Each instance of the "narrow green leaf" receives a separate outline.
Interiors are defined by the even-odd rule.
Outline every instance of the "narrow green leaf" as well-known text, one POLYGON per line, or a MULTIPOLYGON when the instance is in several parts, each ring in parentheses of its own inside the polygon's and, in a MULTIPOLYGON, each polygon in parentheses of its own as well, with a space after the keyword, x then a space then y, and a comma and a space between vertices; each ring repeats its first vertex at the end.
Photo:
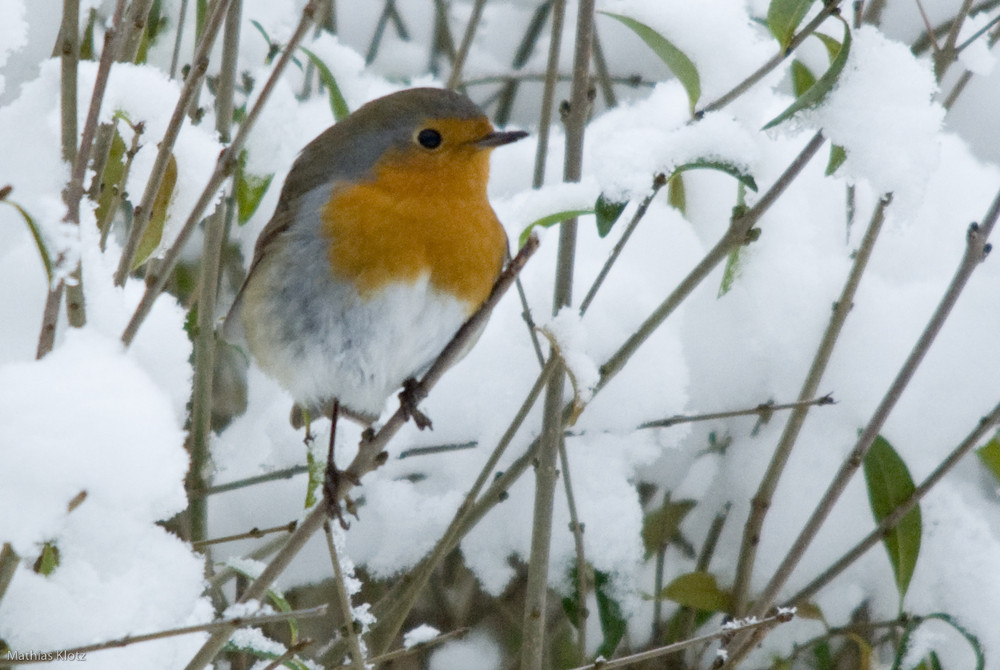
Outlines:
POLYGON ((994 437, 984 446, 976 450, 980 460, 998 481, 1000 481, 1000 439, 994 437))
POLYGON ((693 113, 698 100, 701 94, 699 74, 693 62, 681 51, 665 38, 647 25, 625 16, 608 12, 600 12, 619 21, 636 33, 656 54, 663 61, 684 87, 688 95, 690 111, 693 113))
POLYGON ((307 465, 308 475, 307 490, 305 504, 306 509, 313 507, 317 502, 317 492, 325 478, 326 465, 315 458, 311 449, 307 451, 307 465))
POLYGON ((797 28, 804 18, 814 0, 771 0, 767 13, 767 22, 769 30, 779 42, 783 50, 788 48, 797 28))
POLYGON ((812 35, 820 40, 823 44, 827 51, 828 57, 831 63, 835 60, 841 48, 842 43, 831 36, 817 32, 812 35))
POLYGON ((0 201, 14 207, 19 213, 27 225, 37 248, 45 270, 48 279, 51 284, 53 276, 53 266, 51 258, 46 246, 40 229, 37 223, 29 213, 19 204, 11 200, 6 197, 9 192, 9 187, 5 187, 0 197, 0 201))
POLYGON ((695 507, 695 502, 691 500, 672 501, 668 498, 664 502, 662 506, 646 515, 643 520, 642 537, 647 560, 675 539, 679 528, 685 517, 695 507))
POLYGON ((816 670, 835 670, 834 656, 829 641, 824 640, 815 646, 813 653, 815 661, 815 666, 816 670))
POLYGON ((168 160, 161 183, 153 202, 149 221, 137 248, 133 270, 141 266, 157 248, 162 238, 163 229, 168 216, 169 204, 172 198, 176 182, 178 169, 175 157, 172 153, 168 160))
POLYGON ((816 83, 816 78, 806 65, 797 59, 792 61, 791 70, 794 96, 798 97, 802 95, 816 83))
POLYGON ((834 144, 835 145, 831 145, 830 155, 825 172, 826 177, 834 174, 845 161, 847 157, 846 151, 843 146, 834 144))
MULTIPOLYGON (((283 594, 275 588, 269 588, 266 592, 267 598, 271 601, 275 608, 282 612, 288 612, 292 611, 292 607, 283 594)), ((290 617, 287 621, 290 631, 290 637, 293 645, 297 641, 298 631, 297 620, 290 617)), ((250 573, 242 569, 238 565, 226 564, 231 570, 251 581, 255 580, 257 576, 250 573)))
POLYGON ((57 546, 52 542, 46 542, 43 546, 41 553, 33 566, 34 572, 46 576, 50 575, 58 566, 60 562, 60 554, 57 546))
POLYGON ((236 177, 236 198, 238 214, 238 225, 244 225, 253 215, 257 210, 273 179, 274 174, 259 176, 247 172, 245 168, 247 153, 245 149, 240 152, 236 177))
POLYGON ((621 215, 629 201, 614 201, 607 198, 602 193, 597 200, 594 209, 599 237, 604 238, 610 231, 621 215))
MULTIPOLYGON (((905 464, 896 451, 884 437, 878 436, 864 459, 863 465, 870 503, 876 523, 880 522, 913 493, 915 486, 905 464)), ((908 588, 918 557, 921 539, 922 525, 920 507, 916 506, 904 516, 898 525, 886 534, 883 540, 892 565, 901 602, 908 588)))
POLYGON ((686 213, 686 193, 683 179, 680 173, 676 172, 670 176, 668 183, 668 192, 667 194, 668 204, 684 214, 686 213))
POLYGON ((731 605, 731 594, 725 591, 718 586, 715 576, 707 572, 696 571, 680 575, 669 583, 660 593, 660 597, 697 610, 714 612, 721 611, 728 611, 731 605))
POLYGON ((350 111, 343 97, 335 78, 332 73, 323 61, 315 54, 304 47, 298 47, 303 51, 318 70, 320 78, 328 93, 330 106, 336 121, 340 121, 350 115, 350 111))
POLYGON ((101 178, 101 188, 98 198, 98 205, 95 212, 96 221, 101 222, 109 215, 108 211, 115 197, 116 190, 123 187, 121 183, 124 171, 127 147, 119 132, 116 123, 108 157, 101 178))
MULTIPOLYGON (((939 620, 949 625, 966 639, 976 657, 976 663, 975 670, 985 670, 985 656, 982 645, 978 637, 959 624, 954 617, 947 613, 937 612, 923 616, 914 616, 909 619, 905 628, 897 649, 897 654, 891 670, 901 670, 903 660, 909 648, 911 638, 916 629, 924 622, 929 619, 939 620)), ((937 666, 940 667, 940 661, 937 666)), ((930 653, 935 656, 934 652, 930 653)))
POLYGON ((603 638, 602 642, 597 651, 597 655, 610 658, 618 647, 626 631, 627 623, 622 611, 621 605, 613 598, 610 574, 595 569, 594 576, 595 594, 603 638))
POLYGON ((584 209, 578 209, 576 210, 565 210, 548 215, 537 220, 528 225, 521 233, 519 237, 519 248, 524 245, 534 228, 538 227, 547 228, 573 218, 586 215, 594 214, 594 210, 584 209))
POLYGON ((79 49, 80 50, 79 57, 81 61, 91 60, 95 60, 94 39, 94 31, 97 15, 97 9, 90 9, 89 11, 87 24, 84 30, 79 49))
POLYGON ((744 246, 739 246, 730 251, 723 272, 723 276, 718 294, 720 298, 728 293, 732 288, 740 274, 743 257, 744 246))
POLYGON ((765 125, 763 129, 769 129, 785 121, 801 110, 814 107, 824 100, 827 95, 834 87, 847 61, 851 45, 851 33, 849 25, 838 15, 833 15, 844 24, 844 40, 829 68, 805 93, 796 98, 794 102, 780 114, 765 125))
POLYGON ((733 177, 746 187, 752 191, 757 192, 758 188, 753 177, 737 166, 723 161, 713 160, 697 160, 679 166, 674 169, 674 174, 695 169, 709 169, 723 172, 733 177))

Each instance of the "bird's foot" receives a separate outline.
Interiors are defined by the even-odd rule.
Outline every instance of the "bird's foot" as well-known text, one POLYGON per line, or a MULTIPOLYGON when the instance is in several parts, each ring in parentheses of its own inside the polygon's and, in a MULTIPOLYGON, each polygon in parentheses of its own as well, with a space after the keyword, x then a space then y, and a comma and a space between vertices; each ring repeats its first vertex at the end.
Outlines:
POLYGON ((398 396, 403 410, 408 418, 412 418, 419 429, 432 428, 432 423, 428 416, 421 411, 418 407, 418 403, 423 399, 425 393, 417 380, 413 378, 408 378, 403 383, 403 389, 398 396))
POLYGON ((348 488, 352 485, 359 485, 361 481, 348 470, 340 471, 331 460, 327 465, 323 486, 324 502, 327 509, 327 513, 330 518, 336 518, 343 530, 349 529, 350 524, 345 518, 345 509, 348 514, 358 518, 354 504, 350 497, 344 493, 343 497, 344 501, 342 506, 340 501, 341 497, 341 488, 346 481, 348 488))

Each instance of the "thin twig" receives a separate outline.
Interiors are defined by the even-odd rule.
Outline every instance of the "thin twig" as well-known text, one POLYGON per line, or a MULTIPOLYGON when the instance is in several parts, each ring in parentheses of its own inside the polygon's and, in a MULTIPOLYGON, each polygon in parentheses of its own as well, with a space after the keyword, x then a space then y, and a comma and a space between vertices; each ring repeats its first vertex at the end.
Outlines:
POLYGON ((599 661, 572 670, 611 670, 654 659, 722 638, 728 637, 738 633, 762 629, 769 629, 792 620, 794 616, 793 612, 789 610, 762 619, 743 622, 735 622, 720 629, 715 632, 672 644, 608 661, 599 661))
POLYGON ((178 10, 177 26, 176 30, 175 39, 170 62, 169 75, 171 79, 176 78, 177 70, 185 23, 188 0, 180 0, 180 6, 178 10))
POLYGON ((570 519, 570 529, 573 535, 576 560, 577 582, 577 619, 574 623, 578 631, 577 644, 578 655, 581 660, 586 658, 587 644, 586 630, 589 613, 587 609, 587 598, 590 591, 590 571, 586 558, 583 536, 585 528, 580 520, 573 491, 568 457, 564 438, 558 443, 558 452, 564 487, 570 519))
MULTIPOLYGON (((501 496, 497 494, 496 483, 508 481, 509 468, 494 478, 489 490, 479 499, 480 494, 492 475, 501 458, 533 407, 556 367, 558 361, 554 358, 548 361, 491 454, 452 519, 448 527, 431 552, 409 571, 406 580, 398 580, 373 608, 373 614, 378 621, 369 635, 370 646, 376 651, 386 648, 397 635, 420 592, 428 582, 432 573, 446 556, 457 546, 459 541, 469 530, 501 496)), ((518 475, 525 470, 515 461, 514 468, 518 475)))
POLYGON ((615 246, 610 253, 608 258, 602 267, 580 305, 580 314, 585 314, 588 308, 629 239, 646 213, 648 208, 659 191, 667 181, 666 175, 658 174, 653 179, 651 192, 647 195, 639 205, 615 246))
POLYGON ((290 660, 297 654, 315 642, 309 638, 303 638, 287 648, 285 652, 262 669, 265 670, 275 670, 283 666, 286 662, 290 660))
MULTIPOLYGON (((328 549, 333 569, 336 600, 343 620, 343 629, 351 651, 351 663, 349 667, 353 670, 365 670, 366 664, 366 655, 362 647, 362 643, 355 627, 355 619, 350 600, 350 595, 347 591, 343 573, 337 551, 332 527, 328 519, 323 524, 328 549)), ((338 528, 337 532, 343 534, 343 530, 338 528)))
POLYGON ((202 214, 215 199, 218 190, 237 164, 238 155, 277 83, 278 78, 291 60, 298 44, 304 36, 316 11, 318 0, 310 0, 303 10, 300 22, 271 73, 256 102, 247 115, 230 145, 221 153, 214 170, 193 209, 173 244, 165 255, 158 270, 158 275, 148 277, 146 290, 122 336, 122 341, 126 346, 130 345, 157 298, 164 289, 188 239, 201 219, 202 214))
MULTIPOLYGON (((188 491, 202 490, 206 487, 205 474, 209 458, 209 446, 212 432, 213 392, 216 348, 217 344, 215 329, 219 271, 226 232, 230 228, 235 209, 234 185, 230 193, 205 221, 197 294, 197 326, 194 337, 194 379, 192 387, 190 424, 186 446, 191 458, 185 484, 188 491)), ((222 142, 228 142, 231 134, 242 6, 242 0, 232 0, 225 17, 223 35, 222 61, 216 96, 216 129, 222 142)), ((207 531, 207 505, 204 497, 190 497, 186 516, 188 539, 197 541, 205 539, 207 531)))
MULTIPOLYGON (((522 629, 521 666, 524 670, 541 670, 546 639, 545 616, 548 593, 548 573, 557 472, 556 460, 564 426, 563 399, 565 376, 560 365, 549 382, 544 401, 541 445, 535 470, 535 497, 522 629)), ((578 7, 571 92, 568 112, 564 119, 566 137, 563 179, 568 183, 581 181, 583 166, 583 141, 590 108, 590 85, 589 68, 592 58, 595 0, 580 0, 578 7)), ((577 221, 575 217, 560 224, 555 283, 553 297, 553 314, 572 303, 573 274, 577 234, 577 221)))
POLYGON ((117 639, 94 644, 65 649, 34 653, 32 658, 17 661, 18 665, 50 662, 54 658, 79 656, 92 652, 125 647, 133 644, 183 635, 206 632, 213 633, 220 630, 232 631, 238 628, 297 619, 312 618, 324 616, 328 610, 326 604, 312 608, 267 614, 235 617, 207 623, 165 630, 147 634, 126 636, 117 639))
MULTIPOLYGON (((416 402, 423 399, 444 373, 461 355, 473 335, 477 333, 521 269, 538 247, 538 239, 533 236, 501 274, 488 298, 472 317, 463 325, 417 384, 412 387, 411 392, 416 402)), ((239 602, 258 599, 284 570, 309 539, 322 525, 327 518, 327 505, 321 504, 315 506, 301 522, 262 573, 249 585, 240 598, 239 602)), ((338 492, 342 500, 352 488, 350 482, 359 481, 363 475, 378 467, 385 460, 381 455, 386 444, 408 420, 409 412, 402 405, 375 435, 363 437, 358 453, 346 471, 338 492)), ((232 629, 222 629, 211 636, 187 665, 187 670, 200 670, 213 659, 228 639, 232 629)))
POLYGON ((833 0, 826 3, 821 11, 800 31, 790 41, 788 48, 773 57, 745 79, 728 92, 703 107, 696 113, 696 117, 700 117, 707 113, 721 109, 742 95, 760 81, 791 55, 798 46, 809 36, 830 16, 839 11, 840 0, 833 0))
POLYGON ((536 189, 541 187, 545 181, 545 171, 555 94, 555 88, 557 83, 559 66, 559 56, 561 45, 566 0, 552 0, 552 23, 549 50, 541 103, 537 143, 532 185, 536 189))
POLYGON ((874 211, 867 230, 854 259, 852 267, 838 300, 834 304, 830 319, 799 394, 799 403, 790 416, 751 504, 751 510, 745 525, 734 584, 734 615, 741 616, 745 611, 749 595, 749 587, 761 532, 766 515, 789 457, 804 424, 810 405, 808 399, 814 398, 853 304, 857 291, 885 219, 885 212, 891 201, 891 196, 883 197, 874 211))
MULTIPOLYGON (((953 18, 947 20, 930 31, 926 31, 919 36, 913 43, 910 48, 913 53, 918 56, 922 54, 932 47, 932 40, 939 36, 943 36, 949 32, 955 19, 953 18)), ((983 0, 970 9, 970 15, 974 15, 985 11, 989 11, 1000 5, 1000 0, 983 0)))
POLYGON ((1000 404, 996 404, 992 411, 980 420, 975 428, 914 490, 909 497, 883 518, 874 530, 803 588, 789 599, 789 603, 805 603, 871 548, 884 539, 887 535, 954 466, 981 441, 988 431, 1000 422, 1000 404))
POLYGON ((190 491, 188 495, 191 499, 210 496, 267 482, 288 479, 308 472, 308 466, 301 465, 287 468, 260 475, 245 478, 190 491))
POLYGON ((192 63, 163 136, 158 145, 157 153, 139 205, 135 208, 133 224, 122 250, 119 264, 114 276, 115 286, 123 286, 132 269, 139 244, 145 233, 152 215, 154 201, 158 193, 179 132, 187 116, 188 110, 198 93, 202 79, 207 71, 212 48, 224 21, 230 0, 215 0, 192 63))
MULTIPOLYGON (((1000 192, 998 192, 981 224, 971 223, 966 235, 966 249, 956 271, 943 296, 920 336, 847 457, 836 474, 800 533, 751 609, 753 615, 771 606, 828 516, 854 474, 861 465, 873 442, 933 343, 971 276, 983 261, 990 248, 987 240, 1000 214, 1000 192)), ((732 654, 729 667, 735 667, 750 650, 750 644, 743 644, 732 654)))
POLYGON ((697 422, 745 416, 757 416, 767 421, 774 412, 793 409, 803 409, 815 406, 822 406, 836 404, 831 394, 826 395, 810 399, 787 403, 780 403, 766 402, 752 408, 696 415, 676 415, 665 419, 646 422, 639 425, 637 429, 660 428, 669 427, 683 423, 697 422))
POLYGON ((149 13, 155 0, 133 0, 125 16, 123 27, 124 31, 116 58, 118 62, 133 63, 136 59, 146 30, 149 13))
MULTIPOLYGON (((469 632, 469 628, 461 628, 438 636, 430 640, 420 643, 408 648, 400 649, 371 658, 369 662, 375 666, 380 666, 383 664, 393 662, 405 657, 420 653, 454 639, 461 639, 469 632)), ((339 665, 330 670, 350 670, 351 666, 347 665, 339 665)))
POLYGON ((286 524, 262 529, 254 528, 243 533, 235 534, 211 539, 192 542, 192 546, 197 549, 213 545, 248 539, 258 539, 272 533, 276 533, 285 532, 290 533, 294 531, 297 525, 298 521, 293 521, 286 524))
POLYGON ((475 0, 467 26, 453 63, 451 73, 447 83, 447 88, 451 89, 455 89, 460 85, 462 74, 462 70, 466 61, 476 31, 479 25, 486 0, 475 0))
MULTIPOLYGON (((526 65, 532 54, 553 6, 553 0, 545 0, 536 7, 514 56, 512 63, 514 71, 518 71, 526 65)), ((504 86, 497 96, 497 105, 495 118, 500 125, 506 125, 509 120, 511 111, 518 86, 517 76, 503 79, 504 86)), ((473 84, 473 80, 468 80, 463 83, 467 87, 473 84)), ((543 74, 538 76, 539 81, 543 81, 547 75, 543 74)), ((552 38, 559 39, 554 32, 552 38)))

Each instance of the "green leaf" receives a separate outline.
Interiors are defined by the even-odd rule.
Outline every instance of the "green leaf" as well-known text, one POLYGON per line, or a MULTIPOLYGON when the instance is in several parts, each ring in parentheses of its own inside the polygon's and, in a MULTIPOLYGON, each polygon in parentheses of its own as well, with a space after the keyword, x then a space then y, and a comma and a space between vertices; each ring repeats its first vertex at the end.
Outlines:
POLYGON ((686 213, 686 193, 683 179, 680 173, 676 172, 670 176, 668 183, 668 191, 667 196, 668 204, 684 214, 686 213))
POLYGON ((682 500, 674 502, 667 498, 661 507, 647 514, 643 519, 642 537, 647 560, 675 539, 680 526, 686 516, 695 506, 695 502, 691 500, 682 500))
POLYGON ((763 127, 765 130, 776 126, 790 118, 798 112, 805 109, 814 107, 822 102, 835 85, 847 61, 851 45, 851 33, 849 25, 838 15, 833 15, 844 24, 844 40, 830 66, 814 85, 801 95, 787 108, 763 127))
POLYGON ((51 574, 60 563, 60 554, 57 546, 52 542, 46 542, 43 546, 42 551, 35 563, 33 567, 35 573, 47 576, 51 574))
POLYGON ((794 96, 798 97, 802 95, 815 84, 816 78, 804 63, 796 59, 792 61, 791 70, 794 96))
POLYGON ((676 167, 673 174, 677 174, 685 171, 696 169, 709 169, 723 172, 735 178, 743 185, 756 193, 758 188, 753 177, 734 164, 716 160, 697 160, 676 167))
MULTIPOLYGON (((284 612, 288 612, 292 611, 292 607, 282 593, 274 588, 270 588, 265 592, 268 598, 277 610, 284 612)), ((298 637, 298 628, 296 619, 290 617, 287 621, 290 631, 291 644, 295 644, 298 637)), ((226 566, 238 574, 251 581, 255 580, 257 576, 249 573, 236 565, 226 564, 226 566)))
POLYGON ((317 502, 317 492, 323 483, 325 478, 326 464, 315 457, 311 449, 307 450, 307 462, 308 476, 307 491, 305 503, 305 508, 308 509, 314 506, 317 502))
POLYGON ((323 61, 315 54, 304 47, 298 47, 303 51, 318 70, 320 78, 328 93, 330 106, 336 121, 340 121, 349 116, 350 111, 343 97, 335 78, 332 73, 323 61))
MULTIPOLYGON (((939 620, 949 625, 966 639, 976 657, 976 663, 975 670, 985 670, 985 655, 979 639, 956 621, 954 617, 946 613, 937 612, 923 616, 914 616, 909 619, 899 643, 895 660, 891 670, 901 670, 903 660, 909 648, 911 638, 915 630, 924 622, 929 619, 939 620)), ((936 653, 930 653, 936 657, 936 653)), ((938 668, 941 665, 938 660, 938 668)))
POLYGON ((603 638, 602 642, 597 651, 597 655, 609 658, 613 655, 626 631, 627 623, 619 603, 612 597, 610 574, 595 569, 594 576, 595 592, 598 612, 603 638))
POLYGON ((767 22, 769 30, 779 42, 783 50, 788 49, 797 28, 804 18, 814 0, 771 0, 767 13, 767 22))
POLYGON ((834 144, 835 145, 831 145, 829 161, 825 171, 825 176, 830 176, 834 174, 845 161, 847 157, 846 151, 843 146, 834 144))
POLYGON ((732 598, 730 593, 719 588, 715 576, 708 572, 697 571, 680 575, 669 583, 658 596, 697 610, 714 612, 730 610, 732 598))
POLYGON ((739 246, 730 251, 728 256, 718 294, 720 298, 728 293, 732 288, 740 274, 742 269, 743 255, 745 247, 739 246))
POLYGON ((519 248, 523 246, 535 227, 548 228, 573 218, 586 215, 594 214, 595 212, 589 209, 577 209, 575 210, 565 210, 548 215, 537 220, 528 225, 521 233, 519 237, 519 248))
POLYGON ((249 173, 245 170, 247 152, 245 149, 240 152, 236 177, 236 198, 238 214, 238 224, 242 226, 250 219, 257 210, 273 179, 274 174, 260 176, 249 173))
POLYGON ((96 221, 103 222, 109 214, 108 210, 111 206, 115 196, 116 190, 124 187, 121 183, 125 166, 125 156, 127 147, 119 132, 116 123, 107 161, 101 176, 101 187, 98 199, 98 205, 95 212, 96 221))
POLYGON ((614 201, 607 198, 602 193, 597 200, 594 209, 599 237, 605 238, 621 215, 629 201, 614 201))
POLYGON ((171 154, 168 160, 160 186, 154 199, 149 220, 141 239, 138 245, 133 266, 133 271, 141 266, 157 248, 162 238, 163 229, 168 216, 169 204, 172 198, 176 182, 178 169, 175 157, 171 154))
POLYGON ((40 229, 37 223, 29 213, 19 204, 7 198, 10 191, 10 187, 3 187, 0 191, 0 201, 14 207, 19 213, 27 225, 38 250, 41 259, 49 282, 51 283, 53 276, 53 266, 51 258, 46 246, 40 229))
POLYGON ((827 51, 829 60, 833 63, 841 49, 841 42, 830 36, 823 33, 816 32, 813 35, 822 42, 827 51))
MULTIPOLYGON (((915 486, 905 464, 896 451, 884 437, 878 435, 864 459, 863 464, 870 503, 877 524, 891 513, 913 493, 915 486)), ((916 564, 920 548, 922 525, 920 507, 916 506, 903 517, 897 526, 886 534, 883 540, 891 562, 901 603, 906 592, 916 564)))
POLYGON ((636 33, 656 54, 667 66, 680 82, 687 92, 690 110, 693 114, 698 100, 701 94, 699 74, 693 62, 681 51, 665 38, 647 25, 625 16, 608 12, 600 12, 619 21, 636 33))
POLYGON ((80 50, 79 57, 81 61, 91 60, 95 60, 94 29, 97 16, 97 9, 90 9, 89 11, 87 24, 84 30, 79 49, 80 50))
POLYGON ((815 661, 815 668, 818 670, 835 670, 835 664, 832 650, 828 641, 824 640, 815 646, 813 653, 815 661))
POLYGON ((994 437, 984 446, 976 450, 979 459, 998 481, 1000 481, 1000 439, 994 437))

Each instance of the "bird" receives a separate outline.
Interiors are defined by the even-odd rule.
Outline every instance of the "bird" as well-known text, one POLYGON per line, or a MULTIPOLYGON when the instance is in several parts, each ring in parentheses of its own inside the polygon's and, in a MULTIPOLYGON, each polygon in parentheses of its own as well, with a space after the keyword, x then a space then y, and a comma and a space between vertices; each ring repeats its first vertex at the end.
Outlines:
POLYGON ((283 184, 273 216, 261 231, 247 275, 223 324, 223 338, 246 348, 259 367, 289 392, 294 399, 293 422, 298 427, 319 415, 330 415, 331 407, 368 427, 377 420, 391 395, 426 370, 458 330, 488 296, 509 252, 506 234, 486 195, 491 149, 526 138, 527 132, 496 130, 481 109, 465 96, 446 89, 412 88, 372 100, 327 129, 302 149, 283 184))

